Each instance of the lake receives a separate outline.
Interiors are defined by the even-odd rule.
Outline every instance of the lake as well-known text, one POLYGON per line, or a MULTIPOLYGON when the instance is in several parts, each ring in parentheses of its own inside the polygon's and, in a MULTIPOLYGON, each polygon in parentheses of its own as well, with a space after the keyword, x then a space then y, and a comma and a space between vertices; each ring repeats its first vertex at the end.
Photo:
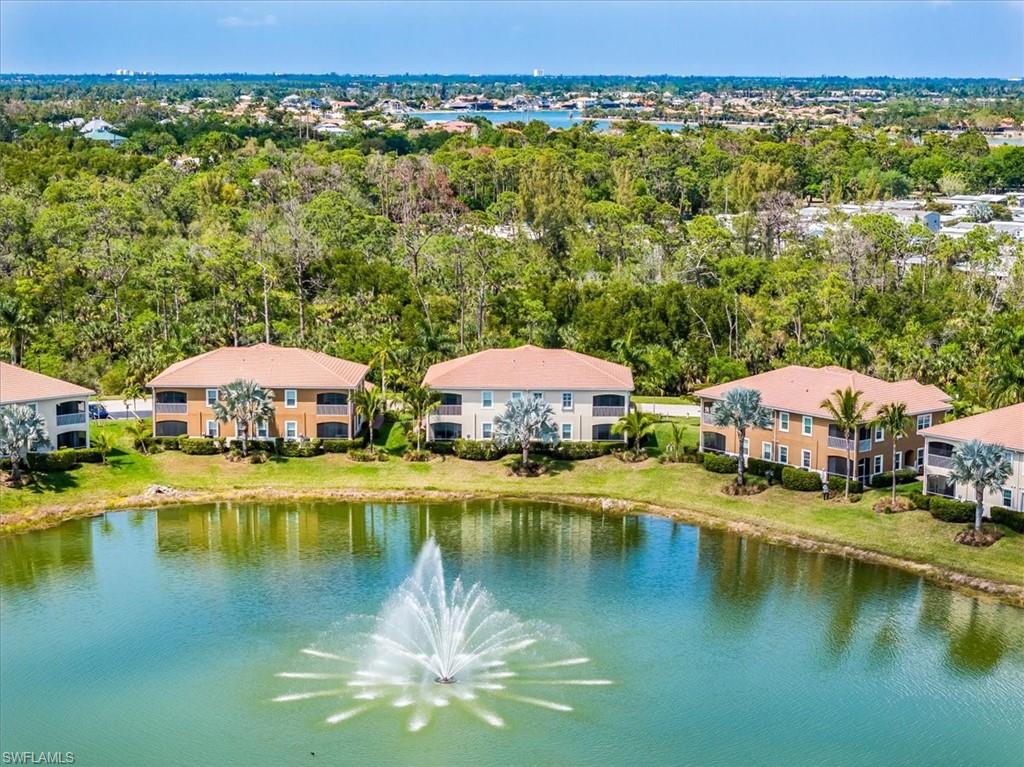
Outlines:
POLYGON ((227 503, 114 513, 0 541, 0 751, 73 751, 76 765, 284 764, 609 765, 1021 765, 1024 742, 1024 611, 934 586, 902 571, 786 548, 654 517, 601 515, 567 506, 517 501, 480 501, 467 503, 227 503), (347 691, 283 703, 275 697, 332 688, 333 681, 277 675, 334 667, 301 651, 341 632, 351 615, 374 614, 409 573, 425 540, 439 542, 448 577, 482 582, 498 605, 529 621, 541 621, 589 662, 578 675, 612 682, 601 687, 524 683, 517 699, 497 689, 485 702, 505 723, 496 728, 456 705, 439 708, 422 731, 409 732, 407 710, 384 704, 332 725, 326 718, 348 706, 347 691), (555 700, 557 711, 528 701, 555 700))

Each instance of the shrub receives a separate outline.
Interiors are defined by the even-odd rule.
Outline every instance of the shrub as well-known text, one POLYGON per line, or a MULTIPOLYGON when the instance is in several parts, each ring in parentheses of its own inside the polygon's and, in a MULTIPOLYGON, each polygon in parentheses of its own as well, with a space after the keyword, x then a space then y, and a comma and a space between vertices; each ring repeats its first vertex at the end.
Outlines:
POLYGON ((622 447, 620 442, 564 441, 552 446, 539 446, 531 451, 566 460, 585 460, 611 454, 615 450, 622 447))
POLYGON ((975 503, 963 502, 938 496, 932 496, 928 507, 932 517, 943 522, 958 523, 969 523, 974 521, 975 513, 975 503))
POLYGON ((72 451, 75 456, 75 461, 79 463, 100 463, 104 460, 100 449, 91 447, 89 448, 79 448, 72 451))
POLYGON ((755 477, 742 486, 734 482, 730 482, 722 487, 722 492, 727 495, 732 496, 748 496, 758 494, 766 490, 769 485, 765 480, 755 476, 755 477))
POLYGON ((547 470, 547 464, 545 460, 537 461, 531 459, 528 463, 524 465, 521 455, 517 455, 508 462, 510 474, 523 477, 535 477, 544 474, 547 470))
MULTIPOLYGON (((833 494, 838 493, 845 493, 847 478, 838 476, 831 476, 828 480, 828 485, 830 490, 833 494)), ((863 492, 863 483, 856 479, 849 479, 849 492, 852 494, 859 494, 863 492)))
POLYGON ((435 454, 442 455, 450 455, 454 454, 454 442, 450 441, 435 441, 424 443, 424 448, 435 454))
POLYGON ((990 510, 990 516, 993 522, 1009 528, 1017 532, 1024 533, 1024 513, 1011 510, 1004 507, 992 507, 990 510))
POLYGON ((75 465, 76 461, 75 450, 65 448, 49 452, 29 453, 27 457, 27 464, 32 471, 47 472, 67 471, 75 465))
POLYGON ((403 460, 410 462, 428 462, 433 458, 433 454, 427 450, 421 450, 409 449, 403 455, 403 460))
POLYGON ((730 456, 712 453, 705 453, 703 463, 705 469, 713 473, 728 474, 736 473, 738 469, 738 463, 737 458, 730 456))
POLYGON ((482 461, 489 461, 499 459, 509 452, 491 441, 459 439, 454 441, 454 454, 460 458, 467 460, 482 461))
POLYGON ((924 495, 921 491, 915 490, 909 493, 908 497, 916 509, 927 510, 929 509, 932 496, 924 495))
POLYGON ((147 446, 152 444, 157 445, 167 450, 181 450, 180 441, 189 438, 186 436, 176 436, 172 437, 168 436, 159 436, 150 438, 151 442, 147 441, 147 446))
MULTIPOLYGON (((885 472, 871 477, 870 484, 872 488, 879 488, 892 487, 893 472, 885 472)), ((895 472, 897 484, 905 484, 917 480, 917 472, 913 469, 900 469, 895 472)))
POLYGON ((365 449, 356 449, 348 451, 347 455, 349 459, 359 462, 384 462, 389 459, 388 454, 382 450, 372 451, 365 449))
POLYGON ((322 444, 320 439, 310 439, 308 440, 285 440, 281 443, 280 450, 280 454, 287 457, 311 457, 319 454, 322 450, 322 444))
POLYGON ((769 470, 771 473, 772 479, 777 482, 781 481, 782 474, 786 467, 785 464, 778 463, 761 459, 749 458, 747 461, 747 473, 756 476, 767 477, 769 470))
POLYGON ((325 453, 344 453, 361 448, 364 444, 364 440, 360 439, 344 439, 330 438, 321 440, 321 445, 325 453))
POLYGON ((179 449, 184 453, 188 455, 211 455, 219 453, 223 451, 223 446, 220 440, 203 437, 181 437, 179 440, 179 449))
POLYGON ((797 491, 820 491, 822 487, 821 477, 817 473, 793 467, 784 467, 782 471, 782 485, 787 489, 797 491))
POLYGON ((907 496, 898 496, 894 499, 887 497, 876 502, 872 507, 875 512, 888 514, 908 511, 914 508, 913 502, 907 496))
MULTIPOLYGON (((277 454, 280 450, 281 440, 273 439, 252 439, 248 441, 248 448, 249 452, 258 451, 277 454)), ((232 442, 233 446, 240 446, 240 441, 236 440, 232 442)))

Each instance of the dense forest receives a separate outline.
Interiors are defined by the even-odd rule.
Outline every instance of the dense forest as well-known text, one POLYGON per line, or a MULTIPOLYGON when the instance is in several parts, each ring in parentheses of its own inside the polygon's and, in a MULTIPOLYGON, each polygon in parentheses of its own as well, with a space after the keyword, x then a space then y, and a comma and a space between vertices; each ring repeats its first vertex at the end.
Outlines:
POLYGON ((568 347, 630 365, 641 393, 672 394, 785 364, 841 364, 887 378, 913 376, 946 388, 962 410, 1024 400, 1024 260, 1017 259, 1008 277, 992 274, 995 263, 1021 245, 981 228, 955 241, 881 215, 859 215, 820 238, 800 235, 796 209, 808 197, 830 202, 1024 187, 1024 147, 990 148, 981 134, 925 135, 920 142, 869 129, 734 131, 708 128, 671 134, 638 124, 614 136, 581 127, 556 132, 537 122, 493 128, 484 121, 477 137, 432 131, 360 131, 328 141, 302 141, 290 127, 194 119, 163 124, 143 114, 122 128, 129 141, 117 150, 44 127, 16 131, 0 144, 0 334, 9 356, 35 369, 115 393, 147 379, 171 361, 221 345, 263 341, 300 345, 384 367, 390 379, 416 380, 430 362, 489 346, 524 343, 568 347), (726 209, 737 216, 728 228, 714 216, 726 209))

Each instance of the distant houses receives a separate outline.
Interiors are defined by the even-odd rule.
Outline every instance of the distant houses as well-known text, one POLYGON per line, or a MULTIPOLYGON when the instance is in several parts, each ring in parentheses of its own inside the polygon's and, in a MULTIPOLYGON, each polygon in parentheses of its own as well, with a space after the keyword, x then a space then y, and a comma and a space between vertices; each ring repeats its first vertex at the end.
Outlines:
POLYGON ((0 361, 0 405, 25 405, 41 415, 45 422, 50 444, 38 447, 45 450, 88 447, 90 443, 88 401, 89 397, 95 394, 93 390, 0 361))

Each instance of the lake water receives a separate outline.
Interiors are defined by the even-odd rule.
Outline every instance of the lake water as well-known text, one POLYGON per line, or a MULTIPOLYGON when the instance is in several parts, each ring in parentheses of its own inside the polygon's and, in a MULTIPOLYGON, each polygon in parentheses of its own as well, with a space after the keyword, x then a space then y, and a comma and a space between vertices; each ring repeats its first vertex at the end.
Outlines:
POLYGON ((794 550, 655 518, 604 516, 557 505, 499 501, 462 504, 223 504, 116 513, 0 541, 0 751, 74 751, 76 765, 284 764, 569 765, 1021 765, 1024 748, 1024 611, 936 587, 900 571, 794 550), (449 576, 483 582, 503 608, 558 628, 590 660, 585 674, 613 681, 610 686, 542 688, 574 711, 554 711, 510 699, 493 699, 506 725, 496 729, 455 707, 438 710, 428 727, 411 734, 399 709, 384 706, 333 725, 324 720, 343 705, 329 696, 287 703, 272 702, 284 693, 329 687, 332 682, 283 679, 277 673, 315 667, 301 652, 349 614, 374 613, 404 578, 430 535, 440 543, 449 576))

